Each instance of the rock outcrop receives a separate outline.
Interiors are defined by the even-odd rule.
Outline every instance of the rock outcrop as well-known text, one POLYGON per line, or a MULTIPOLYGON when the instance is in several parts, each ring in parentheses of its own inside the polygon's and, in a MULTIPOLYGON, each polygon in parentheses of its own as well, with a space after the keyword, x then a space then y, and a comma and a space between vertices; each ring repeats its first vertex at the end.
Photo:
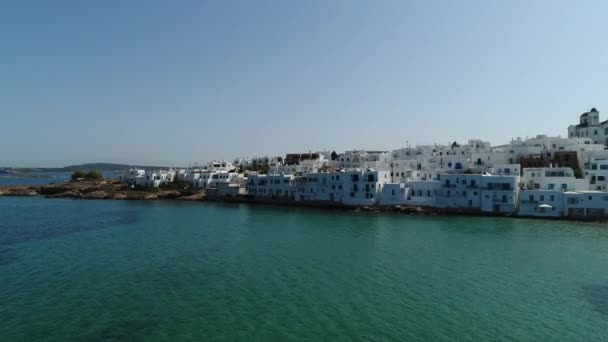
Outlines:
POLYGON ((131 189, 125 184, 119 182, 103 180, 97 181, 67 182, 58 184, 42 185, 20 186, 11 186, 0 188, 0 196, 31 196, 42 195, 48 198, 100 199, 141 200, 172 199, 195 200, 204 200, 204 192, 199 190, 189 189, 131 189))

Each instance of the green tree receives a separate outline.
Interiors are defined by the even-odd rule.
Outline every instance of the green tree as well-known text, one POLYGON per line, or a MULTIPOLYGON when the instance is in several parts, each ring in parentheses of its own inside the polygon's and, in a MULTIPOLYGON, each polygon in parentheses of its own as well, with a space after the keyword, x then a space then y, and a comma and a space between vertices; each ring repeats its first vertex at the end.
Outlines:
POLYGON ((103 179, 103 178, 100 172, 98 171, 90 171, 86 174, 85 179, 90 180, 98 180, 103 179))
POLYGON ((574 168, 573 171, 575 178, 579 179, 583 178, 583 174, 581 169, 578 166, 574 168))
POLYGON ((78 180, 86 177, 86 175, 83 171, 79 171, 79 170, 73 173, 71 177, 72 181, 76 181, 78 180))

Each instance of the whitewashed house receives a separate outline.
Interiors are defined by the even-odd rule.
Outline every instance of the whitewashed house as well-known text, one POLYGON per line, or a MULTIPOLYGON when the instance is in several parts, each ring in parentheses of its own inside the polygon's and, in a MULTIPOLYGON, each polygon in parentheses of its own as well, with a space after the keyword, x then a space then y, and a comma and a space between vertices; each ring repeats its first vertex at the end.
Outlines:
POLYGON ((519 197, 519 208, 518 213, 520 216, 541 217, 560 217, 565 215, 565 202, 564 191, 560 190, 527 190, 520 190, 519 197))
POLYGON ((247 178, 247 194, 253 197, 292 200, 295 195, 295 176, 291 175, 277 174, 272 174, 268 175, 264 174, 260 174, 253 172, 247 178))
POLYGON ((438 200, 439 191, 442 189, 442 183, 438 180, 428 180, 424 181, 418 180, 413 180, 405 182, 405 185, 408 190, 406 194, 406 204, 416 206, 439 207, 443 207, 444 203, 438 200))
POLYGON ((144 176, 146 172, 144 169, 140 169, 133 168, 126 170, 121 174, 118 176, 118 180, 124 183, 126 183, 130 185, 136 185, 138 182, 138 178, 140 178, 144 176))
POLYGON ((387 183, 383 184, 379 200, 378 205, 382 206, 395 205, 401 205, 406 204, 408 200, 408 196, 409 188, 406 187, 405 183, 387 183))
POLYGON ((529 190, 537 189, 540 190, 560 190, 565 191, 570 190, 577 191, 582 191, 589 190, 589 184, 588 180, 575 178, 572 168, 566 167, 550 167, 546 168, 527 168, 523 169, 523 173, 522 182, 524 187, 529 190))
POLYGON ((243 175, 235 172, 221 171, 202 171, 198 177, 192 181, 193 187, 203 189, 216 188, 219 183, 232 183, 234 184, 239 183, 239 180, 244 177, 243 175))
POLYGON ((589 189, 594 190, 607 191, 608 179, 608 159, 591 159, 585 163, 584 168, 585 177, 589 182, 589 189))
POLYGON ((519 183, 520 179, 519 175, 515 176, 509 175, 496 175, 484 174, 481 178, 481 209, 483 212, 502 213, 514 213, 517 209, 519 190, 519 183))
POLYGON ((606 217, 608 213, 608 193, 599 191, 568 191, 564 193, 565 201, 565 215, 571 217, 585 217, 589 218, 606 217))

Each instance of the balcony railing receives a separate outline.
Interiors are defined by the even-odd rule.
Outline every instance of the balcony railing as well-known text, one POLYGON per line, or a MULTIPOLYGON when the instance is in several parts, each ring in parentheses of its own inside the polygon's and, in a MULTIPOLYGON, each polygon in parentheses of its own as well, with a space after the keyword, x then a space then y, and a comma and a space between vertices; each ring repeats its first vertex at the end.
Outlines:
POLYGON ((486 186, 482 187, 482 190, 486 190, 501 191, 513 191, 514 189, 513 187, 509 186, 501 186, 497 187, 493 186, 486 186))

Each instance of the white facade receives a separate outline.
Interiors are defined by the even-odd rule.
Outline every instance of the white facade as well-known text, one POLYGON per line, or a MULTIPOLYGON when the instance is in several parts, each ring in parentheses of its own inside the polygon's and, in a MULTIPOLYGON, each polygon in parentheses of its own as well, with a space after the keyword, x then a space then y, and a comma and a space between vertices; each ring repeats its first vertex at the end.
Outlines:
POLYGON ((589 183, 589 189, 594 190, 607 191, 608 181, 608 159, 591 159, 585 163, 585 168, 584 170, 586 179, 589 183))
POLYGON ((592 108, 591 110, 580 115, 579 120, 579 124, 568 126, 568 136, 571 138, 579 137, 592 139, 594 144, 607 144, 608 132, 608 121, 600 121, 599 112, 596 108, 592 108))
POLYGON ((564 192, 565 202, 565 215, 571 217, 586 217, 590 218, 607 216, 608 202, 608 193, 597 191, 582 191, 570 192, 564 192))
POLYGON ((519 196, 519 209, 518 214, 521 216, 546 217, 560 217, 565 215, 565 201, 564 192, 560 190, 521 190, 519 196))
POLYGON ((385 183, 382 188, 378 205, 382 206, 391 205, 402 205, 407 203, 407 199, 409 190, 404 183, 385 183))
POLYGON ((264 174, 252 173, 247 177, 247 194, 254 197, 263 198, 268 198, 277 199, 281 198, 286 199, 293 199, 295 195, 294 191, 295 178, 293 175, 273 174, 268 175, 264 174))
POLYGON ((524 187, 529 190, 563 190, 561 191, 576 190, 582 191, 590 189, 588 180, 575 178, 572 168, 564 167, 550 167, 548 168, 525 168, 523 171, 523 175, 522 182, 524 187))
POLYGON ((235 172, 219 171, 203 171, 191 182, 194 188, 206 189, 213 188, 217 187, 219 183, 230 183, 235 184, 240 183, 240 181, 243 177, 243 175, 235 172))
POLYGON ((168 183, 173 182, 176 174, 176 172, 172 170, 164 171, 166 170, 148 172, 148 171, 140 169, 129 169, 119 176, 119 180, 132 186, 148 187, 155 188, 168 183))

